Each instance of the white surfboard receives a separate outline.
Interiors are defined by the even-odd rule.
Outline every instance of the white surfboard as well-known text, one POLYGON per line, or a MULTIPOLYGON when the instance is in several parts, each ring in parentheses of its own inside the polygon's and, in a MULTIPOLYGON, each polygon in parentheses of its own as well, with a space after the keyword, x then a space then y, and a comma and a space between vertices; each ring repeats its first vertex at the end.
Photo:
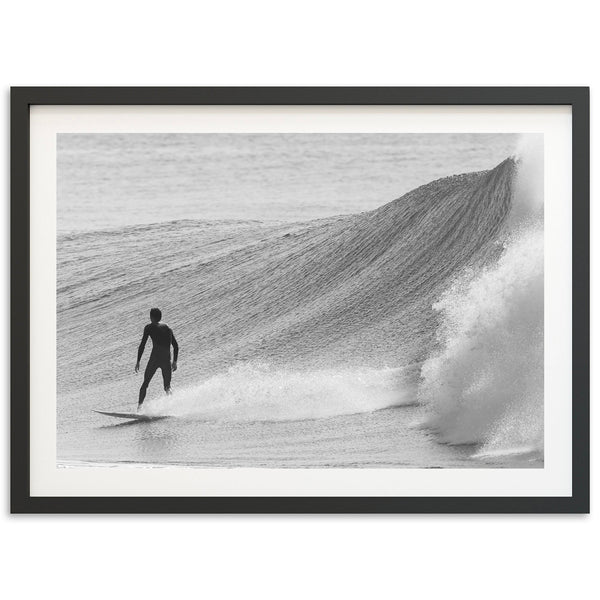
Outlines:
POLYGON ((150 421, 162 419, 167 418, 167 415, 150 415, 139 413, 130 413, 110 412, 97 410, 93 410, 93 412, 104 415, 110 417, 140 421, 150 421))

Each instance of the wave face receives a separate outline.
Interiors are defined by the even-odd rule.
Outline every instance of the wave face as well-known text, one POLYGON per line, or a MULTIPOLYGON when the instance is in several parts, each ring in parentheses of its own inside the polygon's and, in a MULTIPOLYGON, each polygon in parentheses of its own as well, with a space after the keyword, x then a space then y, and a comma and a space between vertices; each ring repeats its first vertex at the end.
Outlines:
POLYGON ((542 293, 543 285, 541 235, 534 227, 521 234, 508 217, 519 186, 520 159, 512 157, 490 170, 448 177, 429 183, 375 210, 359 214, 322 219, 305 223, 263 223, 255 221, 180 221, 58 236, 58 371, 59 425, 77 402, 93 404, 106 397, 132 397, 131 364, 149 306, 160 306, 181 347, 181 367, 176 376, 177 391, 173 399, 156 400, 154 410, 236 421, 302 419, 366 412, 419 400, 428 408, 428 424, 445 443, 482 442, 501 447, 504 433, 511 429, 530 428, 515 435, 524 446, 523 438, 541 436, 539 416, 542 293), (523 424, 525 411, 530 416, 531 426, 523 424))

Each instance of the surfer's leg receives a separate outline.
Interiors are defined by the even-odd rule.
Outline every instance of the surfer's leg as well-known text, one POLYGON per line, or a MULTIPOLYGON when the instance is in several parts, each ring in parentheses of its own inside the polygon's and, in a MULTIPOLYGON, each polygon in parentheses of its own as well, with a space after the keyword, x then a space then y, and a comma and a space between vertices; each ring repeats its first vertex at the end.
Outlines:
POLYGON ((139 409, 140 408, 144 401, 146 395, 147 389, 149 383, 145 379, 139 391, 138 408, 139 409))
POLYGON ((140 408, 144 401, 149 383, 154 375, 158 366, 153 360, 150 360, 147 365, 144 375, 144 380, 140 389, 139 394, 138 405, 138 409, 140 408))
POLYGON ((171 394, 171 381, 172 369, 170 360, 166 363, 161 364, 162 377, 163 376, 164 389, 167 394, 171 394))

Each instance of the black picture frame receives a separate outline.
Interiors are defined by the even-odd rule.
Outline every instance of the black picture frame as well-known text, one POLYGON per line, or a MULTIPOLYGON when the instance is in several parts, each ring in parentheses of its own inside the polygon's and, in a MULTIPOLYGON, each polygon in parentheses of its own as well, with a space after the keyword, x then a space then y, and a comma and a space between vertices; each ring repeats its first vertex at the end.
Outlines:
POLYGON ((13 87, 11 91, 11 441, 10 509, 12 513, 589 513, 589 87, 211 87, 13 87), (30 266, 30 109, 31 105, 541 105, 570 105, 572 110, 572 298, 574 310, 572 316, 572 496, 568 497, 38 497, 30 495, 30 266))

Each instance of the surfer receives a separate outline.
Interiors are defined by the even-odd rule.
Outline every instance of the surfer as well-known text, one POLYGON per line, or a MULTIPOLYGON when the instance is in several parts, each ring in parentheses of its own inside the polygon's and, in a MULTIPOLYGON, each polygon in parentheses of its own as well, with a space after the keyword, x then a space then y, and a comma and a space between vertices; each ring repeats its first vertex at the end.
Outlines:
POLYGON ((172 372, 177 371, 178 345, 172 330, 167 324, 161 322, 162 316, 161 310, 153 307, 150 311, 151 323, 145 326, 142 339, 138 349, 137 361, 135 367, 135 373, 139 372, 141 358, 143 354, 148 337, 152 339, 153 348, 144 374, 144 380, 139 392, 138 411, 145 398, 148 386, 157 369, 161 369, 163 378, 164 390, 168 395, 171 391, 170 387, 172 372), (173 360, 172 365, 170 349, 173 345, 173 360))

